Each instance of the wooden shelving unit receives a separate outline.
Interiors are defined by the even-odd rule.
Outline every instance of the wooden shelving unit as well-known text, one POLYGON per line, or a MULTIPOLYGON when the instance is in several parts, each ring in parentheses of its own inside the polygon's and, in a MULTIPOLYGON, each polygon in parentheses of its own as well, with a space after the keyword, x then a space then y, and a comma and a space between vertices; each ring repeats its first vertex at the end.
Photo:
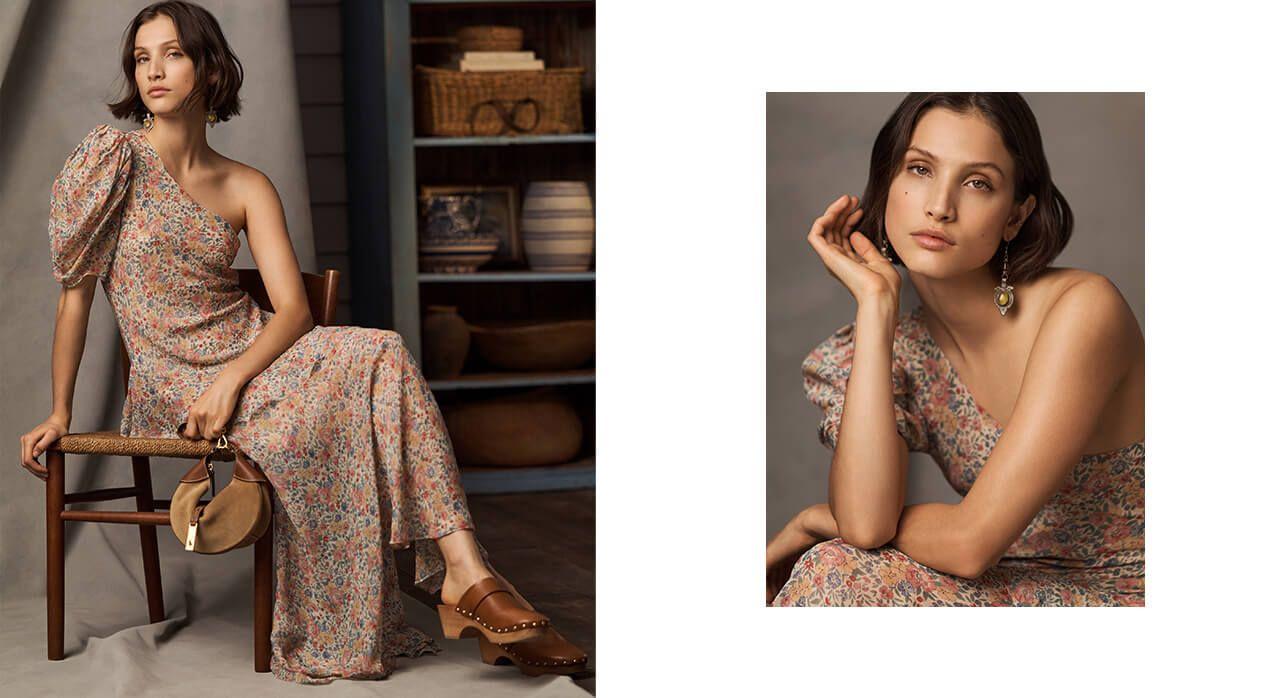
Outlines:
POLYGON ((449 283, 508 282, 589 281, 595 281, 595 271, 577 272, 546 272, 524 271, 479 271, 470 274, 422 273, 418 276, 420 282, 449 283))
POLYGON ((417 147, 445 147, 478 146, 535 145, 541 145, 565 143, 595 143, 595 134, 547 134, 541 135, 507 136, 473 137, 416 137, 413 144, 417 147))
MULTIPOLYGON (((424 185, 516 185, 519 198, 530 180, 586 180, 594 198, 595 137, 594 90, 594 3, 505 0, 376 0, 343 4, 345 80, 351 227, 352 316, 356 325, 395 328, 417 360, 422 364, 422 316, 426 305, 456 305, 468 322, 544 321, 594 316, 595 272, 539 272, 518 268, 483 269, 471 274, 423 273, 418 268, 418 187, 424 185), (585 66, 583 99, 584 134, 464 137, 437 137, 414 132, 413 68, 432 47, 411 40, 415 37, 447 36, 466 24, 518 25, 525 30, 525 49, 534 50, 550 67, 585 66)), ((594 367, 547 373, 495 372, 470 360, 462 377, 428 382, 442 403, 540 386, 560 386, 571 395, 589 428, 580 458, 573 463, 545 468, 465 468, 464 479, 489 492, 594 486, 594 367)))
POLYGON ((433 392, 452 390, 508 388, 543 386, 591 384, 595 381, 595 369, 573 369, 568 371, 539 373, 529 372, 506 372, 476 373, 453 379, 439 379, 430 381, 430 387, 433 392))

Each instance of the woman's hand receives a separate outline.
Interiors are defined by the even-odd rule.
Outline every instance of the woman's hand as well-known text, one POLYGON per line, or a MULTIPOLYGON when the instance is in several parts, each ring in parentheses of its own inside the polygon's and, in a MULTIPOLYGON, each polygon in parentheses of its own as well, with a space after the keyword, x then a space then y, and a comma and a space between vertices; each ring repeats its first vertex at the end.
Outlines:
POLYGON ((52 415, 43 422, 21 437, 21 465, 33 474, 43 480, 48 480, 48 471, 37 459, 47 448, 50 444, 56 441, 69 432, 69 423, 61 417, 52 415))
POLYGON ((194 404, 189 408, 185 425, 179 436, 189 439, 213 439, 224 433, 234 414, 243 385, 233 378, 224 373, 219 375, 194 404))
POLYGON ((811 506, 801 511, 786 524, 783 530, 768 543, 766 551, 766 605, 770 604, 789 578, 793 568, 802 554, 818 543, 838 536, 835 521, 826 503, 811 506))
POLYGON ((901 284, 901 279, 892 263, 882 255, 870 239, 859 232, 851 232, 864 216, 857 197, 842 195, 829 206, 824 213, 815 220, 807 238, 809 243, 818 254, 828 271, 852 293, 859 305, 889 300, 896 310, 901 284))

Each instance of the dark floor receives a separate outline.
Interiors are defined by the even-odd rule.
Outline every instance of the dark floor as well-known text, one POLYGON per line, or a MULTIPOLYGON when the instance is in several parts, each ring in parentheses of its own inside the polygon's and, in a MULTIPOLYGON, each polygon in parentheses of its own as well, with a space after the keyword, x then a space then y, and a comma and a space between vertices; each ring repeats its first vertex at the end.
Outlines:
MULTIPOLYGON (((587 670, 573 678, 577 684, 594 693, 595 646, 595 495, 594 489, 561 492, 545 492, 499 495, 469 495, 468 500, 479 540, 488 552, 492 564, 505 577, 541 612, 550 617, 559 632, 589 655, 587 670)), ((411 575, 412 556, 405 551, 396 558, 400 564, 401 588, 434 610, 438 597, 415 587, 407 580, 411 575)))

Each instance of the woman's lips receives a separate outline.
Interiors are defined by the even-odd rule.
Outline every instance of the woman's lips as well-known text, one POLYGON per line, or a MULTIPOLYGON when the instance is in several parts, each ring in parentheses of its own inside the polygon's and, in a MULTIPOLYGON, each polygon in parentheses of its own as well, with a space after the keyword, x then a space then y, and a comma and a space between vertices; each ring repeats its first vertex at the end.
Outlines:
POLYGON ((170 90, 166 88, 153 88, 148 91, 148 96, 158 96, 169 92, 170 90))
POLYGON ((941 238, 924 233, 914 233, 910 236, 923 248, 936 251, 943 250, 951 246, 952 244, 941 238))

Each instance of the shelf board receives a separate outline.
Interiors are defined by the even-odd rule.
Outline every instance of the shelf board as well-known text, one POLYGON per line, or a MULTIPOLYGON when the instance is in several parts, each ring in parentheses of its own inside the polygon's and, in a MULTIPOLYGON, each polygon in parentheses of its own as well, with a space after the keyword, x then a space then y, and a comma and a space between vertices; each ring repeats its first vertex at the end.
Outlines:
POLYGON ((419 273, 418 278, 420 282, 460 283, 479 282, 548 282, 571 281, 595 281, 595 271, 577 272, 544 272, 521 270, 511 271, 483 271, 467 273, 419 273))
POLYGON ((585 7, 595 4, 590 0, 562 0, 550 3, 545 0, 408 0, 408 4, 413 5, 475 5, 479 6, 494 5, 505 5, 516 6, 525 4, 543 6, 548 5, 570 7, 585 7))
POLYGON ((588 458, 561 465, 538 467, 505 468, 497 467, 460 467, 463 490, 469 495, 595 488, 595 457, 588 458))
POLYGON ((429 389, 435 392, 447 390, 518 387, 552 385, 587 384, 595 382, 595 370, 591 368, 552 372, 500 372, 465 375, 454 379, 428 380, 429 389))
POLYGON ((422 137, 414 137, 413 142, 415 147, 489 146, 526 145, 575 143, 595 143, 596 137, 594 133, 580 133, 578 134, 550 134, 536 135, 453 137, 444 136, 422 137))

